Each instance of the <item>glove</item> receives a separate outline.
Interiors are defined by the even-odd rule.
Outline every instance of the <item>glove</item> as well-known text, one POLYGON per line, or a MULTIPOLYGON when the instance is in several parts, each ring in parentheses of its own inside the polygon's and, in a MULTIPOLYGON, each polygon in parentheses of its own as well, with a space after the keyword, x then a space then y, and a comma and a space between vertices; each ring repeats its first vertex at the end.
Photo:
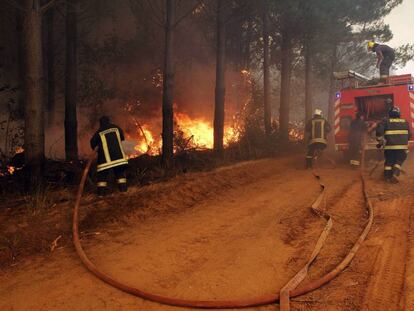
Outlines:
POLYGON ((377 137, 377 143, 376 148, 379 149, 383 147, 384 145, 384 138, 382 137, 377 137))

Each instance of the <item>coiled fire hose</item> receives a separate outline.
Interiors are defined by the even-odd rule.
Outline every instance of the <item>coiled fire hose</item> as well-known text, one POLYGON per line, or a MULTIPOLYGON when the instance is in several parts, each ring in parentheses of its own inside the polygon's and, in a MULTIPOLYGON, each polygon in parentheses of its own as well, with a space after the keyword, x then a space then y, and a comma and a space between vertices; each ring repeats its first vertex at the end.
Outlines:
MULTIPOLYGON (((116 288, 127 293, 158 303, 174 306, 193 308, 225 309, 226 308, 241 308, 258 306, 275 303, 280 299, 280 292, 285 296, 281 307, 286 308, 283 310, 289 310, 289 297, 296 297, 310 292, 319 288, 333 279, 341 273, 350 263, 369 232, 372 225, 374 216, 373 211, 373 207, 366 190, 366 185, 362 170, 360 176, 362 183, 363 192, 365 201, 369 214, 368 222, 360 236, 350 251, 336 267, 328 273, 318 279, 297 287, 301 283, 304 278, 302 274, 302 280, 298 279, 289 283, 281 290, 275 291, 274 293, 258 297, 234 300, 189 300, 163 296, 147 292, 131 285, 125 283, 101 271, 87 256, 81 245, 79 234, 79 209, 84 188, 91 165, 95 158, 95 151, 89 158, 83 173, 77 194, 73 211, 73 240, 76 251, 80 259, 86 268, 99 279, 116 288)), ((312 257, 320 251, 316 249, 320 246, 319 242, 325 238, 329 231, 326 226, 320 237, 313 253, 312 257)), ((312 207, 319 206, 324 196, 325 186, 321 183, 321 192, 312 207)), ((311 259, 305 268, 306 271, 313 259, 311 259)), ((330 219, 324 214, 321 215, 327 218, 328 224, 330 219)), ((320 176, 314 176, 319 180, 320 176)))

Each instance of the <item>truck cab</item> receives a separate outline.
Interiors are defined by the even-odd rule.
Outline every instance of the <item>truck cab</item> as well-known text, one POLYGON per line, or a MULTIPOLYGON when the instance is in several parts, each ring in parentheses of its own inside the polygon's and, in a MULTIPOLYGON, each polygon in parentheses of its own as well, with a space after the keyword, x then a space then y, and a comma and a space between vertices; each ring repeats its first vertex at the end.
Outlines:
MULTIPOLYGON (((377 143, 375 137, 375 130, 376 124, 388 116, 388 110, 394 106, 400 107, 401 117, 407 120, 414 133, 414 81, 411 74, 403 75, 390 76, 384 85, 373 81, 362 75, 352 71, 344 72, 334 73, 335 77, 341 84, 341 89, 336 94, 334 105, 334 124, 335 146, 336 150, 346 152, 350 146, 348 140, 351 122, 359 111, 363 116, 368 128, 368 140, 366 143, 366 149, 375 149, 377 143)), ((410 149, 414 147, 414 141, 410 139, 409 144, 410 149)))

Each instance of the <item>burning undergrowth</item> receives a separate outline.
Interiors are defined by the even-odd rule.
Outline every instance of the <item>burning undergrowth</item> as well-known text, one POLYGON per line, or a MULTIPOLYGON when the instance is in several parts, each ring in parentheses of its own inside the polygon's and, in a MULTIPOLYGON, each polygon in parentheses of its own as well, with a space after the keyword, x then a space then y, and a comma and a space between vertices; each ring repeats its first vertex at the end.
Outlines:
MULTIPOLYGON (((214 130, 212 124, 204 118, 192 118, 188 115, 184 113, 176 113, 174 120, 174 152, 179 153, 188 150, 209 150, 213 148, 214 142, 214 130)), ((126 140, 125 145, 127 154, 130 158, 134 158, 143 154, 154 155, 160 155, 162 146, 162 138, 158 128, 161 121, 156 120, 155 124, 149 124, 147 123, 141 124, 137 119, 133 118, 133 122, 135 129, 129 129, 126 133, 126 140)), ((236 125, 232 126, 226 126, 224 130, 224 145, 228 147, 230 143, 237 142, 240 134, 237 130, 236 125)))

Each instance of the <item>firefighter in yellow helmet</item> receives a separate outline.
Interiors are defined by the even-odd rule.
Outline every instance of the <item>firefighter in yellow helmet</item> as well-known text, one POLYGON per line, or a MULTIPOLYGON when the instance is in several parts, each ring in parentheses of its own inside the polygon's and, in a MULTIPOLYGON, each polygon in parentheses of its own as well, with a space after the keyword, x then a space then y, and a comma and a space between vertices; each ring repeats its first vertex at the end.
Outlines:
POLYGON ((305 128, 308 139, 307 153, 306 158, 306 169, 311 168, 313 160, 317 153, 325 149, 327 145, 327 134, 331 131, 331 127, 327 120, 322 116, 322 110, 318 109, 315 109, 314 114, 312 119, 308 121, 305 128))
POLYGON ((386 45, 380 44, 377 43, 373 41, 369 41, 367 44, 367 48, 369 52, 373 52, 376 53, 377 58, 377 62, 376 67, 379 68, 380 74, 380 80, 385 83, 387 78, 389 77, 389 72, 393 62, 395 58, 395 54, 394 49, 386 45))
POLYGON ((127 187, 126 170, 128 162, 121 143, 124 139, 124 135, 122 129, 116 125, 110 123, 110 119, 106 116, 104 116, 99 119, 100 126, 96 133, 93 136, 90 142, 92 150, 98 147, 97 172, 97 192, 98 196, 102 196, 107 193, 108 181, 108 177, 110 170, 113 170, 120 192, 127 192, 127 187))

